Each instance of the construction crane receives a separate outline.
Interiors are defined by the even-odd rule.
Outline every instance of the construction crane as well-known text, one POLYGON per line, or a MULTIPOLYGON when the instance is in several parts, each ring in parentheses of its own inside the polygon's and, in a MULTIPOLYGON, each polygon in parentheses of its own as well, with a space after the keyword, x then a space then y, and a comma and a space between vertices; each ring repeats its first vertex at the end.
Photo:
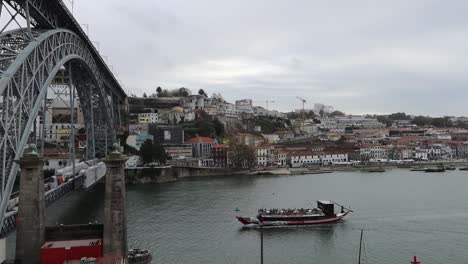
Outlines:
POLYGON ((270 100, 266 100, 264 101, 254 101, 255 103, 259 102, 266 103, 266 110, 269 110, 269 103, 275 103, 275 101, 270 100))
POLYGON ((297 96, 295 97, 300 100, 301 102, 302 100, 302 128, 304 131, 305 115, 305 103, 308 102, 304 99, 297 96))

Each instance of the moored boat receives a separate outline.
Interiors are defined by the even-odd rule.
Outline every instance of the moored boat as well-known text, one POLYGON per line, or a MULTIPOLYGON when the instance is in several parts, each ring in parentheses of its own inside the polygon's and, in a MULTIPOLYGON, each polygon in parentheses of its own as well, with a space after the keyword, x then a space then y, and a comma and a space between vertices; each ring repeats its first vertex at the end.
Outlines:
POLYGON ((371 168, 365 171, 369 172, 383 172, 387 171, 383 168, 371 168))
POLYGON ((448 165, 450 166, 446 166, 445 169, 448 170, 456 170, 457 167, 454 165, 448 165))
POLYGON ((445 168, 443 167, 431 167, 433 168, 429 168, 424 171, 426 172, 445 172, 445 168))
POLYGON ((459 167, 459 170, 462 171, 468 171, 468 167, 459 167))
POLYGON ((127 255, 129 264, 150 264, 152 259, 152 255, 151 254, 148 250, 144 249, 129 249, 127 255))
POLYGON ((262 209, 258 210, 258 215, 255 217, 245 217, 237 216, 237 218, 242 224, 247 225, 272 226, 284 226, 307 225, 323 224, 336 222, 342 219, 353 210, 348 209, 331 201, 317 201, 317 208, 309 209, 262 209), (335 213, 335 204, 341 207, 340 213, 335 213))
POLYGON ((418 168, 412 168, 411 171, 425 171, 429 168, 425 167, 420 168, 422 167, 418 168))

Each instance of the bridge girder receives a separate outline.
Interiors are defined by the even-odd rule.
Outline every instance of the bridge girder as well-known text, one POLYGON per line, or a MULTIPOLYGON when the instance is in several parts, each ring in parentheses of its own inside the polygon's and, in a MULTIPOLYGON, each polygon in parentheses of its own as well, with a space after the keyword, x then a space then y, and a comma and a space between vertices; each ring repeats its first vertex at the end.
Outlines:
POLYGON ((28 142, 34 142, 31 133, 39 110, 46 99, 46 92, 58 71, 64 67, 72 72, 74 85, 81 103, 87 134, 87 142, 88 158, 99 157, 104 157, 108 149, 116 139, 115 128, 117 114, 113 111, 116 100, 110 92, 112 88, 108 87, 102 72, 94 56, 80 36, 69 30, 64 29, 42 30, 32 30, 33 39, 25 39, 21 29, 5 33, 0 36, 0 168, 1 185, 0 222, 3 224, 5 212, 18 170, 18 164, 13 162, 21 157, 28 142))

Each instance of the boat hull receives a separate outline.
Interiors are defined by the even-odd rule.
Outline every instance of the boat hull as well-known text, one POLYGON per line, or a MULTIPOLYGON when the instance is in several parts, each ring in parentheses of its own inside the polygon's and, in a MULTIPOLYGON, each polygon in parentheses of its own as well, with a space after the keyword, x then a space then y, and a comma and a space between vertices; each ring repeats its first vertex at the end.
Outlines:
POLYGON ((334 217, 330 217, 312 220, 286 220, 288 219, 281 220, 269 221, 263 220, 265 221, 260 221, 255 218, 243 217, 237 216, 237 218, 242 224, 247 225, 270 226, 291 226, 310 225, 314 225, 332 223, 337 222, 344 218, 349 212, 348 212, 338 214, 334 217))

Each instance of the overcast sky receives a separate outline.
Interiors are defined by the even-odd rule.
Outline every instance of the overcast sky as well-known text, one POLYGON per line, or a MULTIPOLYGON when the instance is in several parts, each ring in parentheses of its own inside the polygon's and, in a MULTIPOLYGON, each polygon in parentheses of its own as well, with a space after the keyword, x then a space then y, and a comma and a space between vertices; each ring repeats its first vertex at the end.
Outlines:
POLYGON ((220 93, 229 101, 250 97, 257 101, 272 100, 277 101, 269 107, 285 111, 303 107, 296 96, 306 98, 306 108, 312 108, 315 102, 325 103, 348 113, 387 113, 399 111, 416 114, 447 115, 468 115, 468 0, 419 0, 415 1, 401 0, 331 0, 327 1, 301 0, 141 0, 130 1, 99 0, 75 0, 75 15, 81 23, 89 24, 89 36, 100 43, 101 53, 109 58, 115 72, 129 90, 138 95, 153 92, 158 85, 167 88, 189 87, 195 93, 201 87, 209 94, 220 93))

